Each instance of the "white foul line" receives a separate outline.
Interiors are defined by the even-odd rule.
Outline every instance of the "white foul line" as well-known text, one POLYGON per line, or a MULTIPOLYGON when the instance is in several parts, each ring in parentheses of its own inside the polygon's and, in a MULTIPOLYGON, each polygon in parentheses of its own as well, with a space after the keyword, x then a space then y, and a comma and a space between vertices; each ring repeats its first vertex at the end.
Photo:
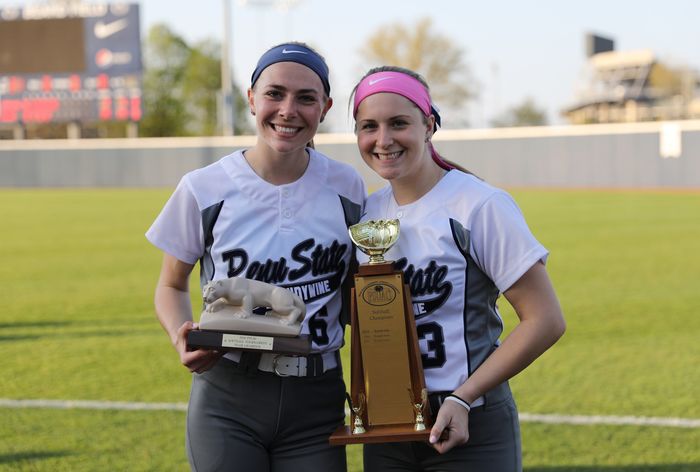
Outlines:
MULTIPOLYGON (((608 416, 596 415, 570 415, 519 413, 519 419, 523 422, 573 425, 626 425, 689 428, 700 428, 700 419, 675 418, 667 417, 608 416)), ((187 411, 187 403, 118 402, 106 401, 74 400, 44 400, 38 399, 32 400, 0 399, 0 407, 7 408, 39 408, 62 409, 113 410, 146 411, 160 410, 173 411, 187 411)))
POLYGON ((519 413, 519 417, 520 421, 525 422, 559 424, 578 425, 631 425, 694 428, 700 428, 700 419, 694 419, 663 417, 612 416, 592 415, 570 415, 519 413))
POLYGON ((128 402, 93 401, 85 400, 22 400, 4 399, 0 398, 0 407, 11 408, 39 408, 62 409, 114 410, 154 410, 183 411, 187 411, 187 404, 183 403, 162 403, 128 402))

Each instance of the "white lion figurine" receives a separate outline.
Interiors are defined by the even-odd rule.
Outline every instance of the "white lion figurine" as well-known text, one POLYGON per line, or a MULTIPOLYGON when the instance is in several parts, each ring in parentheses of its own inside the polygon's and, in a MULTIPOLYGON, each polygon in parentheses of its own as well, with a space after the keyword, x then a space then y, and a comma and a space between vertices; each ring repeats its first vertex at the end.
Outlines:
POLYGON ((277 317, 281 325, 290 325, 301 322, 304 318, 306 313, 306 308, 302 299, 288 289, 259 281, 238 277, 213 281, 206 284, 203 290, 203 298, 206 304, 205 313, 214 313, 228 306, 241 306, 235 316, 240 319, 249 318, 253 313, 253 309, 259 306, 272 308, 266 315, 277 317))

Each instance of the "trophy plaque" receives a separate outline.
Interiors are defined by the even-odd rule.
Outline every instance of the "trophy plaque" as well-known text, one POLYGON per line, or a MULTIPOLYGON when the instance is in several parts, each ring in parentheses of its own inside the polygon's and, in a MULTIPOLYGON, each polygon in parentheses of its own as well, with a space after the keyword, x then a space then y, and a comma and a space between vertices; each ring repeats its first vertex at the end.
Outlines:
POLYGON ((309 355, 311 348, 311 341, 309 335, 300 335, 302 321, 306 313, 306 308, 302 299, 288 289, 261 282, 240 277, 233 277, 210 282, 203 288, 203 297, 205 308, 200 317, 199 328, 188 333, 187 341, 188 349, 196 349, 200 348, 226 351, 237 350, 265 352, 294 355, 309 355), (264 307, 265 312, 262 316, 255 313, 255 307, 264 307))
POLYGON ((332 445, 380 442, 423 441, 428 440, 432 419, 425 384, 410 293, 401 271, 395 270, 393 262, 384 260, 383 254, 399 239, 399 220, 380 220, 361 223, 350 227, 350 236, 357 247, 370 257, 369 262, 359 265, 351 298, 351 391, 347 398, 351 413, 351 424, 340 428, 329 437, 332 445))

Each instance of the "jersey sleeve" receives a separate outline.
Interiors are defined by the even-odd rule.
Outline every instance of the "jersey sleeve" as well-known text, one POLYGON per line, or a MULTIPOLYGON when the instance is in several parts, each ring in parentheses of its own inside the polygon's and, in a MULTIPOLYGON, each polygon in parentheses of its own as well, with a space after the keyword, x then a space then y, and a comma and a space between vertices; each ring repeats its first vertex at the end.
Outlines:
POLYGON ((195 264, 204 252, 204 247, 201 214, 196 200, 185 177, 179 183, 177 187, 152 225, 146 233, 146 238, 154 245, 165 252, 188 264, 195 264))
POLYGON ((538 261, 546 262, 548 251, 533 235, 515 201, 506 192, 497 192, 490 196, 474 214, 471 224, 472 255, 480 267, 502 293, 513 285, 524 273, 538 261))

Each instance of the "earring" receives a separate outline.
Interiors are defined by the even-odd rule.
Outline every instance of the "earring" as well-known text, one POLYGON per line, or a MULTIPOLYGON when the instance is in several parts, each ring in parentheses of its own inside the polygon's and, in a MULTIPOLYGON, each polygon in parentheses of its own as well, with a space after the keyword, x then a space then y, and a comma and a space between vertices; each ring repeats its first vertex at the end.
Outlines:
POLYGON ((251 108, 250 113, 253 117, 254 116, 256 115, 254 110, 252 109, 251 108))

